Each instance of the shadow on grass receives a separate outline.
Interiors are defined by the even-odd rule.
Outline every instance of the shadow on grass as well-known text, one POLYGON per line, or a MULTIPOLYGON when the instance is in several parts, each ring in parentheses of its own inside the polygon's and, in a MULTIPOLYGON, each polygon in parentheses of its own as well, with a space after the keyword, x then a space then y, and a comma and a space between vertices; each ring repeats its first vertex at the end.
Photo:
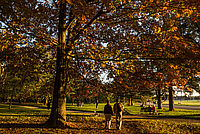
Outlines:
MULTIPOLYGON (((0 115, 0 118, 2 116, 6 117, 4 116, 8 116, 11 117, 9 116, 19 117, 23 116, 24 117, 48 117, 51 115, 14 115, 10 114, 12 115, 0 115)), ((74 114, 70 115, 72 114, 67 114, 66 116, 80 117, 86 117, 95 116, 93 115, 72 115, 74 114)))
MULTIPOLYGON (((58 129, 56 128, 63 129, 68 129, 77 130, 81 130, 79 129, 81 128, 77 128, 71 127, 67 125, 64 127, 53 127, 49 126, 46 124, 37 124, 29 123, 31 124, 27 123, 0 123, 0 128, 14 128, 12 129, 19 128, 27 128, 25 129, 32 128, 36 128, 34 129, 40 128, 53 129, 51 128, 56 129, 54 128, 58 129)), ((82 130, 104 130, 104 128, 89 128, 84 127, 82 128, 81 129, 82 130)), ((109 129, 112 130, 116 130, 114 129, 109 129)))
POLYGON ((39 124, 27 123, 0 123, 0 128, 48 128, 46 129, 51 128, 56 128, 65 129, 69 129, 80 130, 77 128, 73 128, 69 126, 66 125, 65 127, 53 127, 48 125, 44 123, 39 124))
POLYGON ((49 117, 49 115, 0 115, 1 116, 12 116, 19 117, 17 116, 22 117, 20 116, 29 117, 49 117))
MULTIPOLYGON (((1 117, 8 117, 8 119, 6 118, 5 123, 2 122, 0 125, 0 128, 52 128, 54 127, 50 127, 44 124, 39 124, 32 122, 32 125, 30 121, 30 123, 24 123, 22 122, 18 123, 10 122, 9 124, 9 118, 15 117, 19 118, 21 117, 26 118, 31 117, 29 118, 40 117, 49 117, 49 115, 45 114, 20 114, 12 115, 14 114, 9 114, 3 115, 5 114, 0 114, 0 118, 1 117)), ((85 122, 84 118, 87 117, 92 117, 96 115, 89 114, 87 115, 88 114, 79 115, 67 114, 66 117, 67 115, 67 119, 66 121, 77 123, 80 122, 85 122), (71 119, 71 117, 74 118, 75 116, 75 120, 73 119, 71 119)), ((75 129, 77 128, 71 128, 67 126, 66 128, 75 129)))
MULTIPOLYGON (((106 130, 103 128, 82 128, 82 130, 106 130)), ((112 130, 116 130, 114 129, 110 129, 106 131, 112 130)), ((71 128, 74 129, 79 129, 77 128, 71 128)))
MULTIPOLYGON (((80 128, 73 128, 69 126, 66 125, 65 127, 52 127, 46 124, 36 124, 22 123, 7 123, 3 124, 5 123, 0 123, 0 128, 28 128, 26 129, 31 128, 46 128, 46 129, 50 128, 54 128, 67 129, 80 130, 80 128)), ((93 129, 91 128, 86 128, 88 129, 84 128, 81 130, 88 130, 86 129, 91 130, 93 129)))
MULTIPOLYGON (((94 113, 94 111, 83 110, 79 110, 71 108, 66 110, 69 111, 73 111, 85 113, 94 113)), ((95 111, 98 113, 103 113, 103 111, 95 111)))
POLYGON ((200 120, 200 114, 194 114, 190 115, 180 115, 172 116, 174 115, 170 116, 165 115, 167 116, 155 116, 155 118, 165 119, 168 118, 181 119, 191 119, 200 120))
POLYGON ((189 119, 200 120, 200 114, 194 114, 190 115, 183 115, 169 116, 168 115, 162 116, 152 115, 154 116, 147 115, 140 116, 142 115, 139 116, 141 117, 133 116, 127 116, 129 117, 124 116, 123 119, 189 119))
POLYGON ((0 124, 0 128, 49 128, 47 125, 43 124, 35 124, 21 123, 4 123, 6 124, 2 123, 0 124))
POLYGON ((70 116, 79 117, 92 117, 96 115, 74 115, 68 114, 70 115, 67 114, 66 116, 70 116))

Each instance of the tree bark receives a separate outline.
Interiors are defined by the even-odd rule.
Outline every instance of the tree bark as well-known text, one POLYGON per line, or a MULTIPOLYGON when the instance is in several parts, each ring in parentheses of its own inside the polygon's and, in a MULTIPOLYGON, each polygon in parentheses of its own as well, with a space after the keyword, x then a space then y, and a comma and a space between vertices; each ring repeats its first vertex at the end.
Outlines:
POLYGON ((9 109, 12 109, 12 96, 9 102, 9 109))
POLYGON ((131 97, 131 105, 132 107, 134 103, 132 97, 131 95, 131 97))
POLYGON ((44 105, 48 105, 47 104, 49 100, 46 96, 45 99, 44 105))
POLYGON ((48 121, 46 122, 48 126, 53 127, 65 127, 66 115, 66 100, 65 85, 64 87, 65 82, 63 81, 65 81, 64 60, 64 52, 63 52, 66 45, 66 5, 65 1, 61 1, 63 2, 60 2, 59 20, 58 31, 58 43, 59 43, 57 47, 56 67, 56 74, 54 86, 53 96, 53 100, 52 104, 51 113, 48 121))
POLYGON ((161 89, 158 89, 157 92, 157 99, 158 103, 157 101, 158 105, 158 109, 162 109, 162 102, 161 89))
POLYGON ((174 111, 174 99, 173 95, 174 93, 171 85, 169 88, 169 111, 174 111))

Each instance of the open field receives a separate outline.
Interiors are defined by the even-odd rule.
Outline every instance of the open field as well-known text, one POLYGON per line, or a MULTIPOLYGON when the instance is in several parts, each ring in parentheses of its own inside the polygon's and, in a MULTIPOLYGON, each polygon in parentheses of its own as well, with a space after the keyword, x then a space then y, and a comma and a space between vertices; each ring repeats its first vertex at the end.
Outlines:
MULTIPOLYGON (((175 105, 182 106, 199 106, 200 108, 200 100, 175 100, 174 103, 175 105)), ((164 101, 163 103, 164 105, 168 105, 170 103, 168 101, 164 101)))
MULTIPOLYGON (((160 116, 165 117, 163 116, 172 117, 176 117, 187 118, 196 119, 196 118, 200 119, 200 110, 193 110, 179 109, 175 109, 175 111, 169 111, 169 109, 168 108, 164 108, 161 110, 157 109, 157 110, 159 114, 159 115, 156 116, 160 116)), ((67 104, 67 109, 78 110, 85 111, 89 111, 91 112, 96 111, 100 113, 104 112, 103 111, 103 109, 105 105, 105 103, 100 103, 97 109, 96 110, 95 104, 85 104, 85 105, 81 107, 77 107, 76 105, 67 104)), ((135 105, 131 106, 126 105, 124 106, 126 111, 131 114, 135 115, 148 114, 147 112, 142 112, 140 111, 141 107, 139 105, 135 105)), ((112 107, 114 104, 115 103, 111 103, 112 107)))
MULTIPOLYGON (((189 118, 193 119, 192 118, 196 119, 196 118, 200 119, 200 110, 193 110, 179 109, 175 109, 175 111, 169 111, 169 109, 168 108, 164 108, 161 110, 162 109, 157 109, 158 113, 157 117, 158 116, 167 117, 178 117, 185 118, 189 118)), ((127 111, 131 114, 145 114, 148 112, 140 112, 140 108, 141 110, 140 106, 136 105, 137 106, 127 106, 125 107, 127 111)))
MULTIPOLYGON (((49 110, 45 109, 33 109, 17 106, 13 106, 13 109, 11 110, 8 109, 8 105, 0 104, 0 133, 8 134, 11 133, 46 133, 50 134, 57 133, 111 133, 180 133, 184 134, 189 133, 199 133, 200 127, 200 120, 182 119, 177 119, 173 118, 171 119, 160 118, 155 118, 140 116, 123 116, 123 123, 122 130, 115 130, 115 120, 113 115, 111 130, 104 130, 104 116, 97 117, 93 116, 85 116, 81 113, 67 113, 67 127, 62 129, 58 128, 50 128, 42 124, 48 119, 49 110)), ((86 105, 82 107, 78 107, 81 111, 81 108, 89 109, 93 105, 86 105)), ((104 106, 100 104, 99 110, 104 106)))
MULTIPOLYGON (((157 109, 159 115, 156 116, 161 116, 174 117, 176 116, 184 118, 196 118, 200 119, 200 110, 193 110, 179 109, 175 109, 175 111, 169 111, 168 108, 164 108, 161 110, 157 109)), ((98 107, 96 110, 96 105, 92 103, 93 104, 85 104, 84 106, 80 107, 81 106, 77 107, 76 105, 72 105, 71 103, 67 103, 66 110, 67 108, 69 114, 69 110, 76 111, 95 113, 93 112, 95 111, 99 113, 103 113, 103 108, 104 110, 105 103, 99 103, 98 107)), ((138 105, 129 106, 125 104, 125 106, 124 107, 127 112, 134 115, 149 114, 146 112, 142 112, 140 111, 141 107, 138 105)), ((40 105, 34 104, 27 104, 25 105, 30 105, 35 107, 39 106, 43 108, 42 109, 37 109, 30 111, 33 113, 37 114, 38 112, 38 110, 40 111, 39 113, 40 115, 46 113, 50 114, 50 110, 44 109, 43 109, 46 106, 39 104, 40 105)), ((19 113, 27 113, 23 111, 23 108, 20 108, 20 111, 11 109, 11 111, 13 110, 12 114, 19 113)), ((8 106, 4 106, 7 110, 2 112, 0 110, 0 114, 3 114, 7 112, 8 111, 8 106)), ((11 107, 16 108, 19 106, 14 105, 11 107)), ((114 104, 115 103, 111 103, 112 107, 114 104)), ((188 104, 192 103, 190 102, 191 103, 186 103, 188 104)), ((199 101, 195 102, 198 103, 198 102, 199 101)))

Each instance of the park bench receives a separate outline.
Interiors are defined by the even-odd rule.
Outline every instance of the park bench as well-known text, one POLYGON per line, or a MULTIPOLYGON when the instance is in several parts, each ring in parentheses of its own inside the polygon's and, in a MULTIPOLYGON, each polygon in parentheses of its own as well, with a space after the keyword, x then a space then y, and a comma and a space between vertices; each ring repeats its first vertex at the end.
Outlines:
POLYGON ((141 107, 141 112, 149 112, 149 114, 157 114, 157 112, 153 112, 153 111, 152 107, 141 107))
POLYGON ((141 112, 153 112, 151 107, 141 107, 141 112))

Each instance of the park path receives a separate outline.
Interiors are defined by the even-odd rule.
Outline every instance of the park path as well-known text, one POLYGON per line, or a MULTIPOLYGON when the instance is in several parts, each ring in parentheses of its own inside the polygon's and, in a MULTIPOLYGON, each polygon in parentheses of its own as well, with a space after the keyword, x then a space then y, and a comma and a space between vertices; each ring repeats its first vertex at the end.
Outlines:
MULTIPOLYGON (((74 110, 66 110, 66 112, 78 113, 82 113, 91 115, 95 115, 95 113, 91 111, 92 112, 88 111, 84 111, 74 110)), ((24 108, 37 109, 48 109, 46 107, 42 107, 30 106, 18 105, 16 105, 24 108)), ((98 113, 98 115, 103 115, 103 113, 98 113)))
MULTIPOLYGON (((180 106, 174 105, 174 108, 177 109, 181 109, 194 110, 200 110, 200 105, 199 107, 195 106, 180 106)), ((170 106, 168 105, 164 105, 162 106, 168 108, 170 106)))

